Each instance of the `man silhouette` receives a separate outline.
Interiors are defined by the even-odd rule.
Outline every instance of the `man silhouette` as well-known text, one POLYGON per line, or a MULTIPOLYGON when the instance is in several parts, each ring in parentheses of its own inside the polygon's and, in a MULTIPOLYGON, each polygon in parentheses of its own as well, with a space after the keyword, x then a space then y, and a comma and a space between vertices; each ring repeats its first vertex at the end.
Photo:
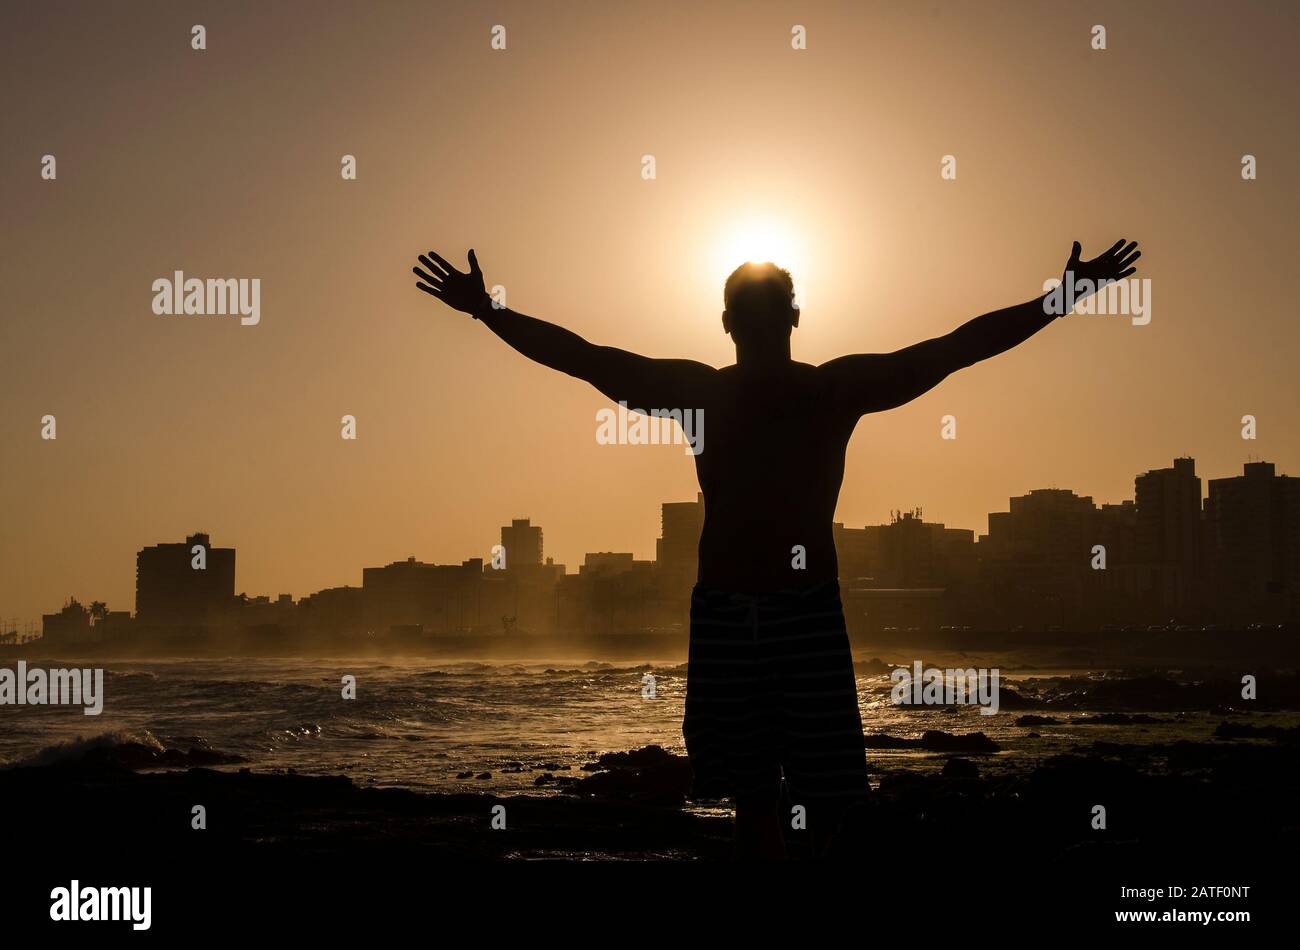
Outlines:
POLYGON ((950 333, 891 353, 848 355, 817 366, 791 360, 790 337, 799 320, 789 273, 769 263, 741 265, 725 282, 722 324, 736 346, 736 364, 720 369, 690 360, 655 359, 591 343, 564 328, 492 305, 474 250, 469 250, 469 273, 461 273, 431 250, 414 269, 420 289, 479 320, 514 349, 541 364, 587 381, 607 397, 646 410, 689 410, 707 415, 708 445, 694 457, 705 506, 697 584, 692 595, 688 678, 683 731, 694 774, 693 797, 735 799, 737 855, 749 859, 780 859, 784 853, 780 784, 784 777, 792 805, 803 805, 818 854, 825 851, 846 808, 867 792, 864 740, 852 661, 840 600, 832 524, 849 440, 860 416, 904 405, 960 369, 1008 350, 1041 330, 1093 289, 1135 273, 1136 243, 1118 242, 1094 260, 1082 261, 1075 241, 1062 283, 1083 291, 1061 308, 1044 296, 975 318, 950 333))

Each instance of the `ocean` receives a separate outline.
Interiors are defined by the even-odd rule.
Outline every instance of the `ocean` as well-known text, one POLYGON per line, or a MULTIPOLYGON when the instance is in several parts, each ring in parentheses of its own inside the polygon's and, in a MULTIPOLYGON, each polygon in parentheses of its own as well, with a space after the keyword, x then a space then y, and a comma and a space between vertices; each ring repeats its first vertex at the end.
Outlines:
MULTIPOLYGON (((359 784, 429 791, 487 791, 510 794, 554 794, 554 788, 536 783, 543 773, 576 776, 600 754, 655 744, 684 755, 681 728, 685 683, 685 664, 497 663, 412 660, 231 659, 104 662, 104 707, 100 716, 85 716, 80 706, 0 706, 0 766, 42 763, 75 756, 89 745, 135 741, 183 750, 199 744, 246 761, 225 767, 347 775, 359 784), (356 698, 342 699, 344 676, 356 677, 356 698), (654 698, 642 696, 646 673, 655 678, 654 698)), ((1002 749, 995 754, 970 756, 985 774, 1023 769, 1048 756, 1096 741, 1155 743, 1180 739, 1208 740, 1223 716, 1206 712, 1155 712, 1156 722, 1140 724, 1071 724, 1090 712, 1084 707, 1050 712, 1060 723, 1032 729, 1014 724, 1024 707, 984 717, 976 707, 899 707, 892 702, 890 675, 872 670, 856 677, 865 733, 913 739, 932 729, 958 734, 982 731, 1002 749)), ((948 755, 912 748, 867 750, 873 773, 898 769, 933 771, 942 767, 948 755)), ((1063 675, 1103 678, 1103 672, 1003 671, 1003 685, 1027 694, 1063 675)), ((71 662, 32 659, 28 667, 70 667, 71 662)))

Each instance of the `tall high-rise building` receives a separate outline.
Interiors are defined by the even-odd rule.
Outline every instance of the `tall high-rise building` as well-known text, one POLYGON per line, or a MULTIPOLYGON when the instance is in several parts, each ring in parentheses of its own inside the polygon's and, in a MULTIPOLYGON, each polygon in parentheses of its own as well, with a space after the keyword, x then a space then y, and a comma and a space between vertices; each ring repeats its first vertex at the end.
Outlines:
POLYGON ((694 585, 698 574, 698 549, 704 521, 704 506, 702 493, 697 493, 696 502, 663 503, 661 536, 656 543, 656 561, 659 569, 666 582, 674 587, 694 585))
POLYGON ((1105 547, 1108 562, 1116 564, 1129 564, 1135 560, 1137 529, 1138 521, 1135 500, 1125 500, 1118 503, 1109 503, 1101 505, 1098 511, 1098 535, 1097 542, 1105 547))
POLYGON ((144 548, 137 553, 136 622, 146 626, 198 626, 222 621, 235 602, 235 548, 212 548, 207 533, 197 533, 187 537, 184 543, 166 543, 144 548))
POLYGON ((501 543, 506 552, 506 568, 536 566, 543 564, 543 534, 541 526, 532 526, 529 519, 513 519, 510 525, 501 527, 501 543))
POLYGON ((1273 621, 1300 616, 1300 478, 1277 475, 1272 462, 1246 462, 1242 476, 1211 479, 1206 504, 1206 537, 1213 587, 1222 618, 1241 622, 1273 621))
POLYGON ((1169 613, 1192 607, 1197 595, 1200 576, 1201 506, 1202 491, 1200 478, 1195 473, 1195 461, 1191 458, 1176 458, 1171 468, 1155 469, 1137 476, 1135 482, 1136 524, 1134 539, 1134 563, 1139 574, 1142 593, 1152 607, 1169 613))
POLYGON ((1201 480, 1195 473, 1195 460, 1191 458, 1176 458, 1172 467, 1147 471, 1135 478, 1135 500, 1137 516, 1134 558, 1146 563, 1194 563, 1197 558, 1199 543, 1202 489, 1201 480))

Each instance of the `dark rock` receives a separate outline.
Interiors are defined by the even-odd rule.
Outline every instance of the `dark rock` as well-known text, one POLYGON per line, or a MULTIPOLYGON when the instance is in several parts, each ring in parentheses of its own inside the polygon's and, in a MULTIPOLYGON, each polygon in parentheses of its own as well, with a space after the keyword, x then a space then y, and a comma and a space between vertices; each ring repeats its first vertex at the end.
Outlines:
POLYGON ((1267 739, 1288 742, 1300 741, 1300 727, 1289 728, 1276 726, 1259 726, 1243 723, 1229 723, 1225 721, 1220 723, 1214 733, 1215 738, 1222 739, 1267 739))
POLYGON ((1000 751, 1000 747, 982 732, 957 735, 937 730, 927 730, 920 739, 909 739, 880 734, 865 736, 866 747, 881 749, 903 749, 914 748, 937 752, 994 753, 1000 751))
POLYGON ((656 743, 633 751, 608 753, 600 756, 596 764, 599 769, 635 769, 652 768, 670 765, 679 758, 669 753, 656 743))
POLYGON ((943 777, 957 779, 977 779, 980 773, 977 765, 971 761, 957 757, 947 759, 941 773, 943 777))
POLYGON ((1018 690, 999 683, 998 696, 998 705, 1000 710, 1017 710, 1029 708, 1037 708, 1043 705, 1040 699, 1028 697, 1018 690))
POLYGON ((61 767, 141 770, 155 768, 191 768, 240 763, 246 761, 243 757, 214 750, 202 739, 191 740, 195 743, 188 749, 165 747, 151 736, 146 736, 147 741, 107 741, 103 738, 76 740, 47 749, 35 756, 28 764, 61 767))
POLYGON ((692 781, 692 772, 687 758, 673 755, 656 744, 638 750, 604 754, 595 762, 581 767, 593 774, 572 783, 566 790, 579 795, 634 801, 642 803, 680 806, 684 802, 692 781))

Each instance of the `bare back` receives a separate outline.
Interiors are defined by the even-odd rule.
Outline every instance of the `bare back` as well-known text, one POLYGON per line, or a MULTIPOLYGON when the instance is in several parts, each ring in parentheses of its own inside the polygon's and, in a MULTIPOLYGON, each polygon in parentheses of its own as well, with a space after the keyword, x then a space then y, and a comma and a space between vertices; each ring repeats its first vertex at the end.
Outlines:
POLYGON ((704 429, 703 451, 694 458, 705 504, 705 519, 699 552, 699 582, 723 589, 750 593, 808 586, 838 577, 832 523, 844 472, 846 447, 860 413, 838 406, 830 375, 807 363, 790 362, 773 370, 749 371, 735 365, 718 371, 702 402, 704 429))

